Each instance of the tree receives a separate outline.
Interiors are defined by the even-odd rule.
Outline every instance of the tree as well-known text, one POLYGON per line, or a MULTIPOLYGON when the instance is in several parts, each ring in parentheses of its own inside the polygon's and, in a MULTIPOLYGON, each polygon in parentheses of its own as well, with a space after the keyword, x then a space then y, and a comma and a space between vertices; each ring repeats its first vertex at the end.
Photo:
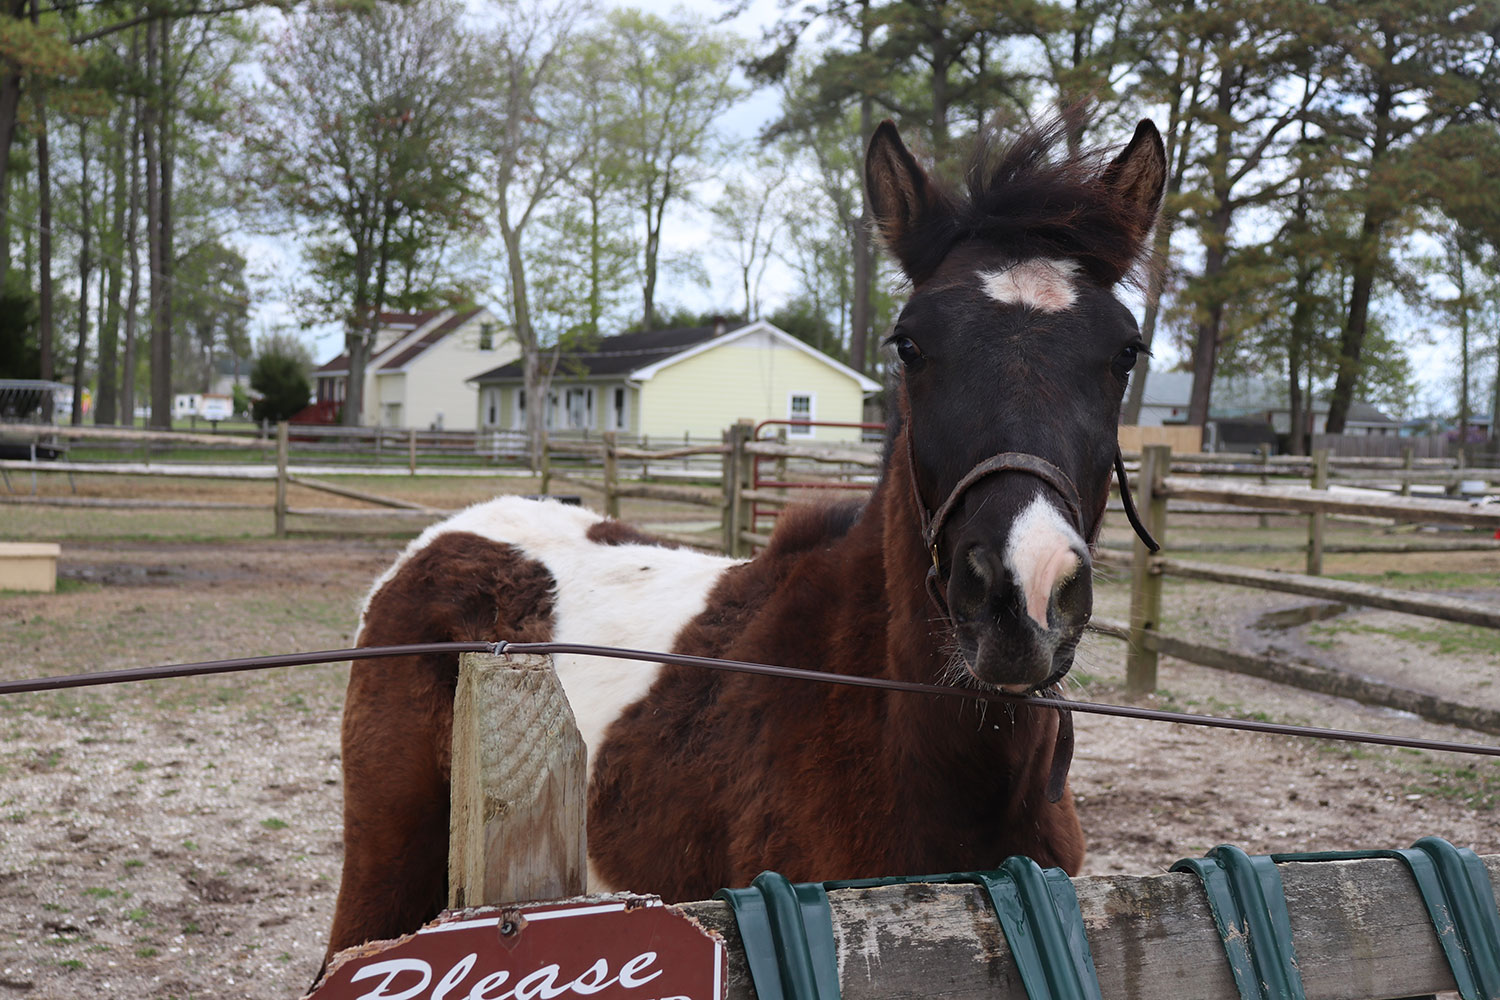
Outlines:
POLYGON ((314 317, 343 316, 349 368, 343 423, 358 424, 361 418, 365 375, 383 309, 402 291, 401 280, 447 243, 441 236, 476 224, 468 202, 473 168, 467 142, 473 74, 471 45, 460 26, 462 6, 443 0, 423 0, 405 5, 377 2, 367 9, 320 7, 292 16, 266 63, 266 80, 247 108, 256 178, 283 219, 308 233, 301 239, 316 287, 303 304, 314 317))
POLYGON ((744 298, 744 313, 751 321, 760 317, 760 288, 775 245, 783 228, 780 197, 788 178, 787 163, 779 159, 763 155, 755 160, 752 169, 742 177, 728 180, 720 197, 711 208, 715 235, 724 254, 730 258, 737 269, 744 298))
POLYGON ((500 0, 494 26, 484 40, 491 70, 486 85, 492 96, 481 108, 486 144, 486 169, 493 178, 493 201, 506 261, 506 283, 512 319, 512 334, 520 347, 526 408, 529 451, 533 464, 539 462, 545 433, 545 407, 534 402, 546 398, 549 373, 544 372, 541 357, 542 343, 534 320, 527 268, 526 233, 539 208, 548 200, 575 164, 594 148, 587 132, 577 137, 568 131, 568 119, 553 105, 563 55, 580 13, 576 5, 546 1, 500 0))
POLYGON ((251 370, 250 386, 260 397, 253 402, 251 413, 253 420, 275 422, 288 419, 306 406, 310 397, 309 364, 304 348, 284 335, 274 335, 262 340, 251 370))
POLYGON ((1480 171, 1493 179, 1500 170, 1493 139, 1458 128, 1497 86, 1493 11, 1486 3, 1456 8, 1445 0, 1340 0, 1329 7, 1336 19, 1334 41, 1341 73, 1338 88, 1319 104, 1316 118, 1342 151, 1339 171, 1348 209, 1357 222, 1343 255, 1350 272, 1334 383, 1327 422, 1328 433, 1341 433, 1366 367, 1363 356, 1371 326, 1371 304, 1396 236, 1417 209, 1450 199, 1454 192, 1442 184, 1453 158, 1481 160, 1480 171))
POLYGON ((174 367, 176 391, 199 392, 206 390, 213 377, 216 359, 223 356, 245 358, 251 354, 248 330, 249 294, 244 275, 245 261, 239 253, 215 241, 198 245, 186 254, 178 266, 182 279, 174 285, 174 315, 177 321, 174 367))
POLYGON ((1260 0, 1239 0, 1210 7, 1189 21, 1203 37, 1208 58, 1205 100, 1193 111, 1201 119, 1204 144, 1195 157, 1196 190, 1189 216, 1205 254, 1202 271, 1189 280, 1185 294, 1195 310, 1192 349, 1193 384, 1187 414, 1188 423, 1202 426, 1209 418, 1212 382, 1227 310, 1256 278, 1235 266, 1232 228, 1237 214, 1246 207, 1268 204, 1283 195, 1286 177, 1263 171, 1261 167, 1284 151, 1286 129, 1298 122, 1326 85, 1326 70, 1319 65, 1314 4, 1297 2, 1289 11, 1260 0), (1281 86, 1290 75, 1294 86, 1281 86))
POLYGON ((652 329, 656 321, 656 294, 663 229, 668 207, 690 198, 695 185, 721 163, 726 150, 715 129, 716 118, 742 95, 730 79, 737 47, 731 38, 686 15, 672 22, 643 12, 620 8, 607 15, 606 37, 611 41, 612 59, 605 71, 618 80, 627 100, 619 132, 626 169, 626 186, 645 233, 642 254, 642 319, 645 329, 652 329))

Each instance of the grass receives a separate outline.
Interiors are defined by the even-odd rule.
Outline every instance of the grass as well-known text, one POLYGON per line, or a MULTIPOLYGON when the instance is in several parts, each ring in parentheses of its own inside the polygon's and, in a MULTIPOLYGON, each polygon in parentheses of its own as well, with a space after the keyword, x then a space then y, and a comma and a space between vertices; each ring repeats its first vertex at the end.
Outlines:
POLYGON ((1404 792, 1409 795, 1420 795, 1457 801, 1477 810, 1492 811, 1500 801, 1500 767, 1426 765, 1422 767, 1423 776, 1416 781, 1405 785, 1404 792))
POLYGON ((1308 625, 1310 644, 1326 649, 1335 648, 1339 635, 1367 635, 1380 636, 1411 644, 1433 646, 1441 656, 1467 655, 1500 658, 1500 630, 1457 624, 1444 623, 1435 625, 1387 626, 1371 623, 1338 621, 1308 625))
POLYGON ((1500 580, 1494 572, 1434 571, 1409 572, 1397 569, 1387 569, 1376 573, 1344 573, 1332 574, 1332 578, 1354 582, 1370 583, 1399 589, 1418 590, 1494 589, 1500 580))

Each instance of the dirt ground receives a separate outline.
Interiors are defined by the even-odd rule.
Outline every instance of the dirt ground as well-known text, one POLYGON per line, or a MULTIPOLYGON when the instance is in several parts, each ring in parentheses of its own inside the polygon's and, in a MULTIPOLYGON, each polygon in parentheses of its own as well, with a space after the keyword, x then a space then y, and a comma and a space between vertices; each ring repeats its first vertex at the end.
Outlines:
MULTIPOLYGON (((298 997, 322 959, 340 864, 338 722, 346 669, 337 664, 0 699, 0 997, 298 997)), ((1334 744, 1079 715, 1073 783, 1091 848, 1086 873, 1151 873, 1226 841, 1256 852, 1405 846, 1434 833, 1484 853, 1500 853, 1500 767, 1490 759, 1334 744)), ((265 538, 264 514, 214 535, 202 520, 176 538, 74 535, 65 527, 74 513, 0 511, 0 538, 64 536, 61 591, 53 596, 0 593, 0 677, 10 678, 345 646, 364 591, 404 542, 394 538, 265 538)), ((1497 633, 1351 609, 1302 626, 1267 626, 1266 613, 1306 608, 1314 601, 1223 587, 1173 583, 1166 594, 1170 632, 1245 649, 1276 648, 1500 707, 1493 681, 1500 655, 1497 633)), ((1491 743, 1499 739, 1164 659, 1158 693, 1141 701, 1186 711, 1491 743)), ((1500 601, 1500 554, 1329 557, 1329 572, 1500 601)), ((1122 644, 1093 635, 1080 652, 1071 693, 1078 700, 1124 701, 1122 644)), ((1099 616, 1126 618, 1127 587, 1101 572, 1095 600, 1099 616)), ((1202 536, 1222 539, 1255 530, 1247 525, 1204 524, 1202 536)), ((1242 558, 1246 564, 1294 566, 1296 556, 1242 558)), ((1295 539, 1294 525, 1274 537, 1295 539)))

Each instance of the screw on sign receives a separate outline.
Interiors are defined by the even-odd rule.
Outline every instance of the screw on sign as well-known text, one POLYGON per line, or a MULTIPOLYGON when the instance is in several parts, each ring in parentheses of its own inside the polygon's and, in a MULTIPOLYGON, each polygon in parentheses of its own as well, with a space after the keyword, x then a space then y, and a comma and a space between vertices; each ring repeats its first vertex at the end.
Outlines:
POLYGON ((616 896, 569 903, 543 903, 448 912, 414 934, 395 941, 374 943, 341 953, 307 1000, 725 1000, 724 940, 654 897, 616 896))

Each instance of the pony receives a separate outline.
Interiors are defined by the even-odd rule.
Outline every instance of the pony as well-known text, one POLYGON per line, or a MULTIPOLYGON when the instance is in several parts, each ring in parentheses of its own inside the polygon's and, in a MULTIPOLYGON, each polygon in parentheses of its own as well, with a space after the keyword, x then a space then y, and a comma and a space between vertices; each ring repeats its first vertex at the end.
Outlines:
MULTIPOLYGON (((423 532, 372 587, 361 617, 361 646, 463 640, 604 644, 1017 693, 1054 689, 1069 669, 1092 607, 1090 554, 1119 462, 1116 428, 1129 373, 1143 347, 1136 322, 1114 292, 1143 256, 1160 204, 1166 162, 1159 132, 1146 120, 1116 157, 1058 155, 1058 127, 1028 131, 1006 147, 982 141, 961 191, 924 170, 889 120, 875 130, 864 163, 867 193, 879 234, 910 282, 910 297, 889 335, 895 396, 881 476, 865 502, 787 509, 759 556, 742 562, 660 544, 621 523, 557 503, 503 498, 476 505, 423 532)), ((1066 780, 1073 730, 1064 712, 1025 704, 986 713, 977 701, 562 655, 555 664, 588 750, 588 889, 652 892, 671 902, 702 898, 772 868, 797 881, 992 867, 1014 853, 1077 874, 1086 846, 1066 780)), ((342 727, 345 856, 328 952, 414 931, 445 904, 449 805, 449 745, 456 656, 423 655, 352 666, 342 727)))

